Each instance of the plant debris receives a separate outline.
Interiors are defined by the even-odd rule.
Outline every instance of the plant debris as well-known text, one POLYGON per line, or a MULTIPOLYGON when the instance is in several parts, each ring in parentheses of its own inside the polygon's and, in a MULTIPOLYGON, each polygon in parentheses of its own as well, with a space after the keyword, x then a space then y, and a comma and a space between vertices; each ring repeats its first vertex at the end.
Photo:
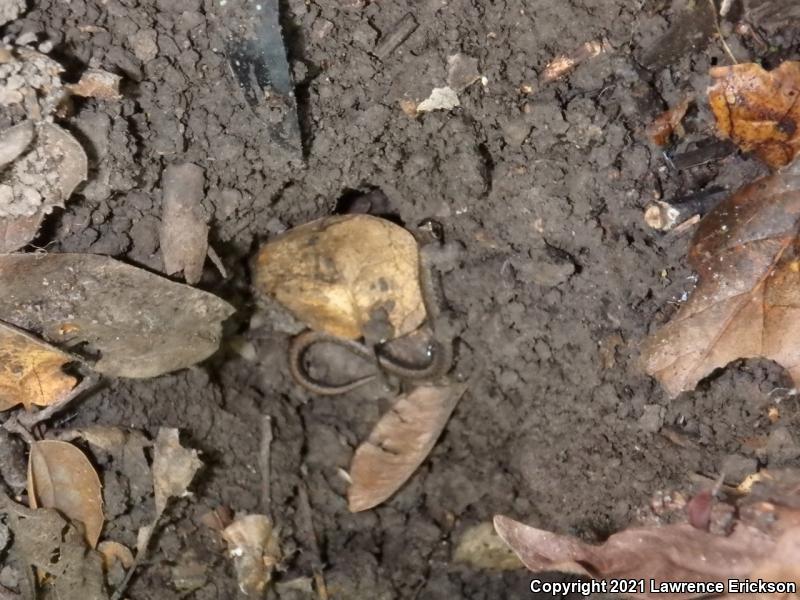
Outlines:
POLYGON ((229 525, 223 530, 222 535, 228 544, 228 550, 234 562, 240 589, 246 596, 255 597, 262 597, 267 585, 270 581, 272 571, 280 559, 280 550, 270 519, 263 515, 251 514, 237 517, 233 523, 229 525))
POLYGON ((185 280, 190 284, 195 284, 201 279, 203 268, 208 252, 208 236, 209 230, 201 203, 205 181, 203 169, 191 163, 167 166, 162 179, 163 194, 160 242, 166 275, 172 275, 183 270, 185 280))
POLYGON ((58 62, 41 53, 23 46, 13 47, 0 43, 0 106, 21 109, 20 114, 34 120, 39 120, 52 115, 68 95, 61 81, 61 74, 65 70, 58 62))
POLYGON ((560 535, 528 526, 504 516, 495 516, 494 524, 498 534, 519 557, 528 569, 535 572, 560 571, 582 574, 599 579, 643 579, 649 584, 641 591, 637 588, 628 594, 632 597, 671 600, 678 600, 709 595, 705 593, 696 594, 660 592, 650 593, 650 578, 657 589, 664 582, 724 582, 729 578, 746 578, 773 550, 776 544, 768 535, 751 526, 739 525, 730 536, 714 535, 685 524, 627 529, 610 537, 601 545, 587 544, 573 537, 560 535))
POLYGON ((785 168, 744 188, 720 204, 701 221, 691 247, 689 260, 699 277, 698 284, 688 300, 668 323, 649 337, 642 348, 642 358, 647 372, 657 377, 671 396, 692 388, 710 372, 740 358, 766 357, 784 366, 796 382, 800 382, 800 334, 798 314, 800 307, 800 259, 797 252, 797 229, 800 218, 800 162, 785 168))
POLYGON ((345 215, 320 219, 292 229, 266 244, 256 258, 254 280, 257 290, 272 296, 312 329, 319 330, 347 339, 356 339, 364 336, 364 328, 380 310, 384 310, 396 337, 407 334, 419 327, 427 316, 419 282, 419 260, 417 243, 408 231, 386 220, 367 215, 345 215))
POLYGON ((755 63, 738 64, 732 66, 711 68, 710 75, 715 82, 708 91, 710 105, 716 118, 719 135, 724 138, 729 138, 744 151, 752 152, 768 165, 775 168, 789 164, 800 150, 800 61, 786 61, 772 71, 767 71, 755 63))
POLYGON ((348 490, 349 509, 353 512, 363 511, 374 507, 388 499, 408 480, 429 454, 466 389, 468 384, 457 383, 445 386, 422 386, 405 395, 398 398, 392 408, 379 420, 366 441, 358 447, 353 457, 350 469, 351 485, 348 490))
POLYGON ((43 440, 31 444, 28 468, 28 491, 31 508, 54 508, 74 522, 82 523, 87 543, 92 548, 97 546, 104 522, 100 479, 84 453, 75 446, 67 442, 52 440, 43 440))
POLYGON ((571 54, 559 56, 549 62, 546 66, 542 74, 541 79, 542 83, 548 83, 564 77, 582 63, 601 54, 611 49, 606 40, 601 41, 592 41, 584 43, 571 54))
POLYGON ((416 112, 421 113, 436 110, 450 110, 460 106, 460 101, 455 91, 448 86, 433 89, 429 97, 421 102, 416 107, 416 112))
POLYGON ((7 410, 20 404, 29 410, 32 406, 47 406, 57 403, 67 397, 77 383, 77 379, 64 372, 63 367, 75 360, 73 357, 13 327, 0 323, 0 411, 7 410))
POLYGON ((65 87, 71 94, 83 97, 114 101, 121 99, 120 88, 121 76, 99 69, 87 69, 82 75, 77 84, 67 84, 65 87))
POLYGON ((62 207, 74 190, 87 176, 87 157, 82 147, 72 135, 57 125, 45 122, 35 125, 26 121, 0 133, 0 252, 12 252, 28 243, 36 234, 44 216, 50 213, 54 207, 62 207))
POLYGON ((463 533, 453 554, 453 561, 468 564, 476 568, 494 570, 515 570, 521 568, 523 565, 517 556, 503 541, 496 532, 492 523, 487 522, 471 527, 463 533))
POLYGON ((31 582, 27 598, 60 599, 104 600, 108 598, 104 586, 101 555, 87 546, 84 534, 55 510, 41 508, 32 510, 13 502, 5 494, 0 494, 0 512, 5 514, 14 536, 14 542, 9 552, 16 563, 36 568, 44 577, 36 595, 31 582))
POLYGON ((124 377, 153 377, 189 366, 206 358, 217 350, 221 336, 221 323, 235 311, 231 306, 215 296, 169 280, 104 256, 76 254, 16 254, 0 256, 0 314, 7 321, 26 330, 33 331, 57 346, 81 349, 88 359, 96 358, 93 368, 103 374, 124 377))
POLYGON ((686 98, 675 106, 658 115, 650 125, 648 125, 646 132, 648 137, 653 144, 659 146, 666 146, 674 132, 678 132, 682 131, 681 122, 686 114, 691 103, 691 98, 686 98))

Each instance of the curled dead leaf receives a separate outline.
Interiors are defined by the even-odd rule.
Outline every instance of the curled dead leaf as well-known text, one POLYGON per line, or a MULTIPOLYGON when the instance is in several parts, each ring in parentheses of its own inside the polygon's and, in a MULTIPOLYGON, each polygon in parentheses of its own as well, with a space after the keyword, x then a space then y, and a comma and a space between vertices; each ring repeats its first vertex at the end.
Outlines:
POLYGON ((229 553, 233 558, 240 589, 245 595, 255 597, 262 597, 264 591, 271 578, 272 571, 280 559, 280 549, 270 519, 264 515, 253 514, 237 517, 235 521, 223 530, 222 535, 228 544, 229 553))
POLYGON ((77 379, 65 373, 63 367, 76 359, 69 355, 13 327, 0 323, 0 412, 21 404, 28 410, 32 405, 49 406, 65 398, 77 383, 77 379))
POLYGON ((659 146, 666 146, 673 133, 677 130, 687 111, 691 102, 691 98, 686 98, 675 106, 665 111, 659 115, 654 120, 647 128, 646 132, 648 137, 653 144, 659 146))
POLYGON ((130 549, 123 544, 113 541, 103 541, 98 544, 97 549, 102 555, 103 559, 104 570, 107 572, 113 567, 115 563, 119 563, 123 568, 128 569, 134 564, 134 558, 130 549))
POLYGON ((203 464, 198 457, 198 451, 184 448, 180 443, 178 430, 170 428, 160 428, 154 445, 153 472, 156 511, 159 516, 163 513, 169 498, 185 496, 189 486, 197 471, 203 464))
POLYGON ((560 535, 528 526, 507 517, 497 515, 494 520, 495 528, 500 536, 532 572, 561 571, 583 573, 599 579, 644 579, 648 584, 643 590, 635 589, 630 597, 669 600, 684 600, 708 595, 687 593, 650 592, 650 579, 657 589, 662 582, 726 582, 728 578, 745 578, 767 557, 774 551, 775 541, 768 535, 754 528, 740 523, 728 537, 700 531, 687 524, 652 527, 631 528, 615 534, 599 545, 587 544, 573 537, 560 535))
POLYGON ((55 508, 72 521, 82 523, 85 530, 85 537, 89 547, 96 547, 104 522, 100 479, 84 453, 74 445, 63 441, 43 440, 31 444, 28 468, 28 494, 32 508, 55 508))
POLYGON ((642 358, 647 372, 657 377, 671 396, 692 388, 710 372, 740 358, 766 357, 785 367, 796 382, 800 382, 800 248, 797 230, 800 219, 800 163, 795 163, 744 188, 720 204, 701 221, 691 247, 689 260, 699 277, 698 284, 688 300, 668 323, 650 336, 643 345, 642 358))
POLYGON ((386 220, 367 215, 359 214, 325 218, 294 228, 266 244, 256 258, 255 285, 258 290, 275 298, 311 328, 349 339, 357 339, 363 335, 363 328, 380 308, 385 310, 397 337, 417 329, 425 319, 426 313, 419 281, 419 257, 416 241, 408 231, 386 220))
POLYGON ((546 65, 541 77, 542 82, 546 83, 557 80, 569 73, 586 60, 590 59, 610 50, 610 47, 607 42, 603 41, 592 41, 584 43, 569 55, 562 55, 555 58, 546 65))
POLYGON ((786 61, 772 71, 767 71, 755 63, 736 64, 732 66, 711 68, 710 75, 715 81, 708 91, 709 101, 717 122, 720 137, 729 138, 746 152, 752 152, 771 167, 779 167, 790 163, 800 150, 800 61, 786 61))
POLYGON ((104 256, 75 254, 0 254, 0 312, 9 323, 39 334, 54 345, 74 347, 86 344, 88 353, 99 356, 93 366, 99 373, 123 377, 152 377, 189 366, 206 358, 218 349, 222 331, 221 323, 235 311, 232 306, 215 296, 175 282, 104 256))
POLYGON ((203 197, 205 179, 203 169, 191 163, 167 166, 163 176, 162 224, 160 230, 160 242, 166 273, 170 276, 182 270, 187 283, 194 284, 200 280, 208 251, 208 236, 209 228, 206 222, 201 202, 203 197))
POLYGON ((422 386, 403 396, 399 397, 391 409, 384 414, 373 429, 368 439, 357 448, 351 463, 350 472, 352 483, 348 491, 349 509, 353 512, 363 511, 378 505, 390 497, 407 481, 429 454, 466 389, 468 384, 454 384, 446 386, 422 386))

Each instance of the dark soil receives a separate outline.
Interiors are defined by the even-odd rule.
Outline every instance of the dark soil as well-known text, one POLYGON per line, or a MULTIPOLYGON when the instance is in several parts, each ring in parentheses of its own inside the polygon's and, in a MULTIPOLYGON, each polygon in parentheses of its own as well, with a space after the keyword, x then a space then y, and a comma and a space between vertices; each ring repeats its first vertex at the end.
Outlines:
MULTIPOLYGON (((90 149, 92 176, 61 213, 51 216, 37 244, 51 252, 105 253, 159 272, 160 175, 167 164, 191 160, 205 168, 211 240, 230 272, 224 280, 209 266, 200 285, 238 306, 222 351, 202 365, 155 380, 113 380, 66 415, 70 426, 100 423, 156 431, 159 426, 179 427, 207 464, 190 498, 172 504, 152 553, 131 585, 130 599, 235 598, 237 580, 216 534, 198 522, 201 515, 223 504, 236 512, 260 511, 258 455, 261 414, 273 416, 272 508, 288 558, 279 583, 310 576, 314 557, 298 503, 306 487, 328 588, 333 599, 361 600, 529 597, 526 573, 492 574, 452 562, 452 551, 464 529, 503 513, 534 525, 596 541, 629 524, 657 489, 690 487, 692 472, 716 476, 732 455, 772 466, 800 457, 798 407, 783 371, 767 361, 738 362, 672 402, 639 365, 637 347, 650 330, 666 320, 694 284, 684 257, 690 234, 666 236, 643 225, 642 208, 654 198, 674 199, 717 184, 733 189, 766 171, 755 160, 736 154, 695 167, 676 170, 643 134, 652 117, 690 94, 697 98, 685 122, 686 136, 668 151, 676 154, 713 141, 713 120, 704 101, 710 66, 728 63, 706 3, 620 0, 423 0, 289 0, 283 5, 305 146, 304 162, 277 149, 269 127, 247 102, 227 64, 225 52, 240 5, 232 0, 37 0, 25 15, 0 31, 11 39, 25 31, 51 41, 71 80, 90 65, 125 75, 123 101, 81 100, 64 123, 90 149), (440 222, 452 251, 442 267, 445 296, 458 329, 460 371, 481 368, 481 376, 462 400, 432 455, 406 486, 384 506, 361 514, 349 514, 342 470, 388 403, 388 392, 376 386, 335 398, 313 397, 291 381, 285 354, 292 323, 261 307, 250 288, 249 261, 260 243, 286 228, 332 213, 357 195, 378 189, 387 197, 383 210, 411 227, 429 217, 440 222), (459 94, 461 107, 410 118, 400 108, 402 98, 423 99, 446 80, 447 58, 458 51, 477 58, 484 79, 459 94), (610 48, 553 84, 537 82, 550 59, 603 38, 610 48), (383 61, 370 52, 409 10, 420 27, 383 61), (191 565, 202 565, 204 586, 186 594, 180 576, 191 565), (766 410, 782 398, 780 422, 771 424, 766 410), (778 431, 768 451, 751 440, 778 431), (141 40, 155 40, 154 57, 147 56, 141 40)), ((147 519, 152 501, 134 502, 119 474, 103 471, 109 516, 107 536, 133 546, 137 527, 147 519)), ((739 60, 788 58, 798 51, 798 35, 765 26, 769 49, 731 30, 742 13, 738 12, 722 25, 739 60)), ((315 596, 278 585, 270 596, 290 600, 315 596)))

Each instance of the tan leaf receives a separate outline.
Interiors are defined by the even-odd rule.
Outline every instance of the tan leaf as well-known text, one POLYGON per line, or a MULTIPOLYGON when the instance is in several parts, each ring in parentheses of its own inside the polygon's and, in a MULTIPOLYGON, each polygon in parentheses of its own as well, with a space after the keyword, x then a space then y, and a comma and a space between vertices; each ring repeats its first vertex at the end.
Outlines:
POLYGON ((73 347, 87 345, 90 352, 100 356, 92 366, 100 373, 123 377, 152 377, 189 366, 206 358, 218 349, 222 331, 221 322, 234 312, 234 308, 217 297, 104 256, 84 254, 0 254, 0 312, 5 320, 23 329, 37 333, 52 344, 73 347))
POLYGON ((294 228, 266 244, 257 255, 254 280, 258 290, 274 297, 311 328, 349 339, 362 337, 363 328, 373 317, 376 310, 384 309, 397 337, 419 328, 426 316, 419 280, 419 259, 416 241, 408 231, 386 220, 367 215, 359 214, 325 218, 294 228))
POLYGON ((51 440, 36 441, 31 445, 28 468, 28 487, 29 501, 32 508, 54 508, 74 522, 83 523, 86 540, 90 547, 96 547, 103 526, 104 518, 102 507, 101 485, 97 473, 83 452, 75 446, 66 442, 51 440))
POLYGON ((369 509, 383 502, 396 492, 411 476, 427 457, 444 428, 461 397, 467 388, 467 384, 455 384, 447 386, 422 386, 399 398, 391 409, 381 417, 367 440, 358 447, 352 460, 350 471, 352 483, 348 491, 349 509, 353 512, 369 509))
POLYGON ((264 591, 271 578, 271 572, 280 559, 280 550, 270 519, 264 515, 253 514, 237 517, 235 521, 224 529, 222 534, 228 545, 229 552, 234 562, 240 589, 245 595, 253 597, 262 597, 264 591))
POLYGON ((747 63, 724 67, 715 67, 710 70, 710 75, 715 81, 708 91, 710 106, 716 118, 720 136, 730 139, 746 152, 752 152, 771 167, 779 167, 790 163, 800 150, 800 61, 786 61, 772 71, 767 71, 755 63, 747 63))
POLYGON ((209 230, 202 207, 205 180, 203 169, 191 163, 168 166, 165 170, 162 181, 163 192, 162 211, 162 222, 160 230, 160 244, 166 272, 169 276, 182 270, 187 283, 194 284, 200 280, 208 251, 208 234, 209 230))
POLYGON ((560 535, 528 526, 507 517, 497 515, 493 522, 499 535, 519 557, 528 569, 535 572, 554 571, 588 571, 589 575, 598 579, 644 579, 646 583, 643 592, 638 589, 630 597, 669 600, 681 600, 708 595, 690 593, 650 592, 650 578, 657 588, 662 582, 726 582, 730 578, 745 578, 766 557, 775 549, 775 541, 754 527, 739 524, 730 536, 725 537, 698 530, 686 524, 628 529, 613 535, 600 545, 587 544, 573 537, 560 535))
POLYGON ((155 443, 152 471, 154 480, 155 502, 157 515, 163 513, 169 498, 184 496, 196 472, 202 465, 196 450, 190 450, 181 446, 179 439, 179 430, 170 428, 160 428, 155 443))
POLYGON ((64 365, 74 361, 73 357, 13 327, 0 323, 0 412, 21 404, 28 410, 32 405, 45 406, 53 404, 66 397, 76 384, 77 380, 63 371, 64 365))
POLYGON ((468 564, 476 568, 496 570, 515 570, 523 566, 516 554, 504 543, 495 530, 492 523, 488 522, 477 525, 466 530, 462 535, 454 552, 454 561, 468 564))
POLYGON ((689 260, 699 277, 697 286, 688 300, 668 323, 649 337, 642 347, 642 359, 648 373, 657 377, 671 396, 692 388, 710 372, 740 358, 764 357, 774 360, 787 369, 796 382, 800 383, 800 247, 797 230, 800 219, 800 161, 744 188, 720 204, 701 221, 691 247, 689 260))

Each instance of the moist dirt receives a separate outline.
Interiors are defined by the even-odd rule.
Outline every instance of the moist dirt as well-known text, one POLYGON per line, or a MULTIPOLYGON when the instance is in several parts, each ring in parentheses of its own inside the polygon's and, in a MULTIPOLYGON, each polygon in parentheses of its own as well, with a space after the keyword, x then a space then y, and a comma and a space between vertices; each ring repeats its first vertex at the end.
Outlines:
MULTIPOLYGON (((798 403, 782 370, 767 361, 739 361, 672 401, 639 365, 638 344, 673 313, 695 283, 684 257, 692 233, 668 235, 646 228, 642 208, 655 198, 674 199, 715 185, 732 189, 766 172, 755 160, 736 154, 681 169, 647 140, 644 129, 658 113, 691 95, 694 99, 673 154, 714 144, 713 120, 704 101, 710 66, 731 63, 717 36, 714 11, 698 3, 620 0, 422 0, 289 0, 281 5, 304 145, 302 158, 279 149, 267 116, 248 103, 229 67, 225 51, 251 4, 229 0, 39 0, 0 32, 11 40, 28 33, 53 43, 51 55, 66 67, 65 79, 75 81, 87 66, 123 75, 123 100, 76 99, 72 114, 59 121, 79 138, 90 156, 90 177, 63 210, 49 216, 35 245, 48 251, 107 254, 159 272, 164 268, 159 246, 162 172, 168 164, 191 161, 205 169, 210 241, 229 271, 225 279, 208 265, 199 286, 236 305, 221 352, 197 367, 150 380, 110 380, 54 425, 118 424, 152 433, 162 426, 181 428, 187 445, 201 449, 205 468, 193 487, 194 496, 174 503, 127 596, 132 599, 235 599, 236 578, 218 535, 199 520, 220 505, 237 512, 259 512, 261 477, 258 462, 262 415, 272 416, 271 508, 287 559, 269 596, 286 600, 317 597, 288 583, 311 575, 315 561, 321 561, 330 597, 350 600, 527 598, 527 572, 489 573, 452 561, 453 550, 464 530, 502 513, 539 527, 598 541, 634 521, 658 489, 692 489, 694 473, 715 477, 728 465, 778 466, 800 457, 798 403), (290 227, 356 205, 412 227, 429 218, 442 224, 447 248, 438 266, 457 341, 457 370, 478 373, 428 460, 392 500, 363 514, 348 513, 344 469, 392 397, 379 383, 340 397, 314 397, 291 381, 286 362, 287 341, 297 325, 252 293, 250 261, 259 243, 290 227), (460 52, 477 60, 481 79, 458 92, 460 107, 408 116, 408 100, 419 102, 447 81, 448 57, 460 52), (606 49, 554 83, 539 81, 548 62, 595 40, 606 49), (390 53, 374 51, 410 11, 417 28, 390 53), (301 501, 306 491, 320 554, 315 553, 301 501), (767 410, 777 405, 782 417, 771 423, 767 410)), ((118 472, 102 469, 110 537, 135 547, 136 531, 153 510, 118 472)), ((769 51, 727 27, 724 33, 740 60, 789 58, 798 48, 797 35, 772 27, 769 51)))

